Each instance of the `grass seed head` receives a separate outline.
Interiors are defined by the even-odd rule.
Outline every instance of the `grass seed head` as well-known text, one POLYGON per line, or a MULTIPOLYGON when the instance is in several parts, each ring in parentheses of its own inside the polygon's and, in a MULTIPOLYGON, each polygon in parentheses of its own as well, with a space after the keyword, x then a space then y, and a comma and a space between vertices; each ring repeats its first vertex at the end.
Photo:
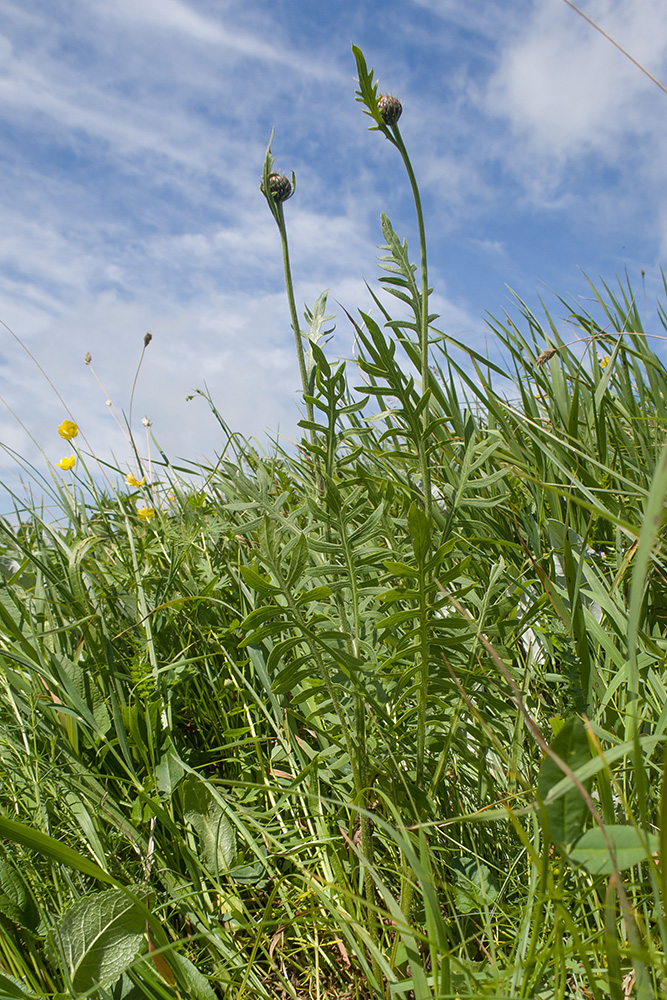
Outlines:
POLYGON ((391 95, 384 94, 379 97, 378 102, 378 106, 382 119, 387 126, 392 126, 397 123, 402 113, 402 105, 398 98, 391 95))

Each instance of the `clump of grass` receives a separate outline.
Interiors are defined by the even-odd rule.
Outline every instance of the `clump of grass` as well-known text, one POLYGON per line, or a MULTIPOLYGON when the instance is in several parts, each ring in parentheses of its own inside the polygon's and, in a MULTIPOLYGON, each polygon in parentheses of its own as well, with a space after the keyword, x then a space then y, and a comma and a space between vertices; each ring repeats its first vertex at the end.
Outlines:
POLYGON ((363 312, 351 316, 360 350, 356 366, 329 360, 324 352, 326 295, 297 319, 285 220, 269 149, 262 186, 279 229, 305 408, 300 449, 263 455, 226 428, 223 452, 196 488, 185 470, 154 462, 152 478, 139 459, 120 490, 74 479, 59 491, 64 517, 57 525, 32 510, 17 526, 1 520, 0 597, 0 987, 10 997, 345 997, 654 997, 665 987, 667 852, 665 844, 667 689, 664 682, 667 577, 663 547, 667 459, 665 368, 644 331, 630 286, 594 291, 602 318, 567 306, 578 335, 575 352, 547 313, 542 321, 518 301, 518 316, 489 322, 510 363, 504 370, 435 328, 430 312, 425 227, 416 178, 394 115, 387 117, 361 52, 355 48, 360 100, 403 158, 415 202, 420 238, 419 269, 384 214, 381 286, 408 309, 394 318, 382 296, 373 294, 382 323, 363 312))

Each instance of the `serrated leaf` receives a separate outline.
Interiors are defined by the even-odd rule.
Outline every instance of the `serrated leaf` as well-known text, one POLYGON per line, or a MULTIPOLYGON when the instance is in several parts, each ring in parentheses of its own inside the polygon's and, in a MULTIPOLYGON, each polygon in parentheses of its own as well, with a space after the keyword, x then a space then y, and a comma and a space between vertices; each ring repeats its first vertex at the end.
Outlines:
POLYGON ((200 779, 191 774, 184 784, 184 818, 195 830, 199 837, 199 844, 204 864, 217 876, 228 871, 233 864, 236 857, 236 840, 234 827, 226 815, 224 808, 216 798, 212 790, 200 779))
POLYGON ((70 907, 51 932, 52 947, 74 990, 78 993, 86 992, 98 984, 103 988, 113 985, 146 947, 144 912, 121 890, 108 890, 102 893, 87 895, 70 907))
POLYGON ((605 827, 605 833, 597 827, 586 832, 569 852, 569 857, 574 863, 583 867, 592 875, 609 875, 613 873, 614 867, 605 834, 614 852, 617 870, 622 871, 651 858, 659 849, 659 839, 656 835, 638 831, 634 827, 626 825, 610 825, 605 827))
POLYGON ((310 558, 308 546, 305 535, 301 533, 291 552, 290 561, 290 567, 287 582, 287 587, 293 587, 297 585, 310 558))

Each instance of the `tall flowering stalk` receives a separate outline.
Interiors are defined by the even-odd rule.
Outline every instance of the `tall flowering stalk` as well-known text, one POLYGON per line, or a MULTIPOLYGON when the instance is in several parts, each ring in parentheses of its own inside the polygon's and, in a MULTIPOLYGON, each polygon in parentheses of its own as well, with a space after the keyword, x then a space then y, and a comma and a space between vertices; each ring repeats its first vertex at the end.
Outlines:
MULTIPOLYGON (((309 399, 309 388, 305 354, 295 301, 286 226, 283 207, 284 202, 294 195, 296 184, 294 174, 291 181, 285 176, 273 170, 275 159, 271 153, 272 133, 265 157, 262 176, 261 189, 278 227, 281 239, 285 279, 291 322, 295 337, 297 355, 308 421, 313 422, 313 406, 309 399)), ((311 442, 314 438, 314 433, 311 427, 311 442)))
MULTIPOLYGON (((429 367, 428 332, 429 323, 428 302, 429 291, 425 227, 420 194, 413 168, 398 125, 402 110, 401 102, 394 96, 386 94, 377 96, 378 84, 373 82, 373 70, 368 70, 363 52, 353 44, 352 49, 356 60, 359 84, 357 100, 364 104, 366 112, 375 122, 369 129, 381 131, 385 136, 399 151, 408 175, 414 200, 418 224, 421 272, 421 307, 419 319, 419 344, 421 367, 422 395, 428 394, 430 377, 429 367)), ((430 464, 426 433, 420 445, 420 460, 422 471, 425 510, 430 519, 432 505, 430 464)), ((425 432, 429 422, 429 409, 425 405, 422 418, 425 432)))

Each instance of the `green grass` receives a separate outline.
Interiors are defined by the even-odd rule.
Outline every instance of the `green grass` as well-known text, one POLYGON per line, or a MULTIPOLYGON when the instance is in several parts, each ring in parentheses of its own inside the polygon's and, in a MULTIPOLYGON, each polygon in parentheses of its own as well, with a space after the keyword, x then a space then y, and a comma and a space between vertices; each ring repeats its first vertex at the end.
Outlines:
POLYGON ((418 268, 386 216, 376 316, 351 314, 359 354, 355 363, 332 363, 325 355, 326 295, 319 297, 300 328, 294 302, 285 213, 270 191, 272 156, 267 151, 262 189, 279 229, 305 405, 300 447, 263 455, 221 423, 221 455, 210 468, 155 463, 116 489, 88 473, 81 451, 73 473, 55 475, 51 499, 61 507, 58 519, 41 517, 38 506, 0 523, 0 996, 17 997, 366 998, 654 998, 667 983, 666 682, 667 568, 663 546, 667 484, 667 372, 642 324, 630 285, 597 289, 595 316, 565 302, 573 343, 565 343, 548 311, 539 319, 518 300, 514 315, 489 321, 504 367, 440 332, 429 310, 425 227, 415 177, 397 125, 385 125, 362 54, 355 49, 362 104, 403 158, 415 199, 420 236, 418 268))

